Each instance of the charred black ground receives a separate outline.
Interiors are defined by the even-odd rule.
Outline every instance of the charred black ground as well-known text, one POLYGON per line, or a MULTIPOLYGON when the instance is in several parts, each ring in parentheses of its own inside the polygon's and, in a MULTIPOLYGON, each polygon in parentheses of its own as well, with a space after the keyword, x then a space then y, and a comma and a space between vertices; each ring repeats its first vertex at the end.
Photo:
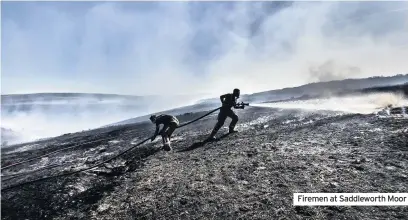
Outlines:
MULTIPOLYGON (((392 193, 408 191, 408 119, 404 118, 319 111, 283 110, 268 108, 250 107, 237 112, 240 118, 237 129, 239 133, 226 136, 215 142, 201 142, 207 137, 215 123, 216 113, 202 120, 176 131, 173 143, 174 150, 170 153, 160 150, 161 142, 147 143, 137 148, 130 153, 102 167, 76 175, 39 182, 2 192, 1 198, 2 206, 1 213, 3 219, 210 219, 376 219, 408 219, 408 207, 294 207, 292 198, 294 192, 373 192, 392 193)), ((66 135, 30 146, 19 145, 2 151, 2 166, 67 146, 94 141, 55 155, 2 171, 3 175, 30 171, 54 164, 60 166, 6 180, 11 177, 2 177, 2 188, 33 179, 91 165, 116 154, 130 147, 135 143, 152 135, 154 126, 148 122, 123 126, 119 126, 66 135), (22 147, 29 150, 19 152, 22 147)), ((189 121, 205 113, 179 115, 180 121, 189 121)), ((219 137, 228 130, 221 129, 219 137)))

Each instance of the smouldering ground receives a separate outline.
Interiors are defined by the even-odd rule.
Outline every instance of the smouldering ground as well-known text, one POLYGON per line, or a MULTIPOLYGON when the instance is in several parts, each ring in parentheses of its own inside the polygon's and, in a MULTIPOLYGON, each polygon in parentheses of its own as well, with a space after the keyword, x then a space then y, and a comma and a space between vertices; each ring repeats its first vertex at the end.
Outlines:
MULTIPOLYGON (((408 191, 408 118, 380 117, 375 115, 347 114, 324 111, 281 110, 270 108, 251 107, 237 112, 240 117, 238 128, 240 132, 222 138, 218 141, 209 143, 199 143, 207 137, 215 122, 215 115, 176 131, 173 143, 174 150, 170 152, 160 151, 160 142, 148 143, 104 167, 74 176, 63 177, 17 188, 2 193, 2 219, 221 219, 408 219, 408 207, 293 207, 293 192, 376 192, 391 193, 408 191)), ((70 164, 1 182, 4 187, 19 182, 68 170, 81 164, 85 166, 109 157, 129 147, 131 143, 148 137, 155 130, 151 124, 139 124, 69 135, 39 145, 50 145, 46 149, 2 154, 2 165, 28 157, 56 147, 61 141, 67 144, 91 140, 101 140, 48 158, 3 171, 3 176, 22 170, 27 171, 47 165, 69 162, 70 164)), ((183 115, 182 122, 197 117, 201 113, 183 115)), ((222 128, 219 135, 227 131, 222 128)))

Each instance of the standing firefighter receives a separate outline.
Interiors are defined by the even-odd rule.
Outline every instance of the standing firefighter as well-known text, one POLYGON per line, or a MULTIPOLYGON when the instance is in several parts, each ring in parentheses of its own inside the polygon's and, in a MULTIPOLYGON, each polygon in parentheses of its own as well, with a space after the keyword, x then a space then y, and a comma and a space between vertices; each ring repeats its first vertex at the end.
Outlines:
POLYGON ((162 136, 164 150, 168 151, 172 150, 171 149, 170 143, 171 145, 170 139, 172 134, 179 125, 179 123, 178 119, 174 116, 163 114, 158 116, 154 115, 151 116, 150 119, 152 123, 156 124, 156 128, 155 133, 151 139, 151 142, 155 140, 158 134, 162 136), (163 127, 159 133, 159 131, 160 124, 163 124, 163 127))
POLYGON ((231 108, 233 107, 236 109, 244 109, 244 106, 249 104, 243 103, 237 103, 237 99, 239 98, 240 94, 240 90, 238 89, 234 89, 232 94, 230 93, 219 96, 222 103, 222 106, 218 115, 218 120, 209 138, 209 140, 213 140, 215 139, 215 135, 218 131, 223 125, 227 117, 230 117, 232 120, 229 126, 229 133, 237 132, 234 129, 236 124, 238 121, 238 117, 231 108))

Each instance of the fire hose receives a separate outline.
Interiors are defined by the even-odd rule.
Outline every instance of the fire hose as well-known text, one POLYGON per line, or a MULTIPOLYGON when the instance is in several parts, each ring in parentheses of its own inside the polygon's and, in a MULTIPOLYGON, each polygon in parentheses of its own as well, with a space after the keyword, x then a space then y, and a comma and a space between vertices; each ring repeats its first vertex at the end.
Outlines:
MULTIPOLYGON (((44 181, 55 178, 77 174, 81 172, 87 171, 93 169, 111 161, 123 155, 141 145, 151 139, 151 137, 145 139, 124 151, 112 157, 94 165, 89 167, 74 171, 46 177, 40 178, 25 182, 10 186, 1 189, 1 192, 5 192, 11 189, 22 186, 30 184, 37 182, 44 181)), ((207 113, 206 114, 186 123, 179 125, 178 128, 180 128, 186 126, 199 120, 221 109, 221 107, 219 107, 207 113)), ((247 106, 250 104, 246 103, 240 103, 236 105, 242 107, 247 106)), ((24 161, 27 162, 40 157, 35 157, 24 161)), ((47 154, 48 155, 52 153, 56 153, 56 151, 52 152, 47 154)), ((20 164, 24 162, 20 162, 16 164, 20 164)), ((67 148, 63 149, 66 150, 67 148)), ((9 167, 12 165, 8 166, 9 167)))

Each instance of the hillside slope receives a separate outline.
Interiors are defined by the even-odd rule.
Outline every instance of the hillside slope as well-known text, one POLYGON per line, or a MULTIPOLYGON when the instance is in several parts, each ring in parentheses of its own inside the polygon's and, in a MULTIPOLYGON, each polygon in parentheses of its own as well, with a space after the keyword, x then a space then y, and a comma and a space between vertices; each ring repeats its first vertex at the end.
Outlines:
MULTIPOLYGON (((293 207, 293 192, 406 192, 408 188, 408 130, 408 119, 399 117, 380 117, 376 115, 346 114, 336 112, 289 110, 251 107, 237 112, 240 118, 238 127, 239 133, 226 136, 215 142, 203 143, 215 123, 216 114, 176 131, 173 143, 174 150, 170 152, 160 151, 161 144, 158 140, 144 144, 127 154, 95 170, 18 187, 2 193, 2 219, 9 219, 213 219, 305 219, 408 219, 408 207, 293 207)), ((55 149, 81 143, 82 145, 61 153, 2 171, 2 175, 11 175, 18 172, 29 172, 52 165, 61 165, 22 176, 2 178, 2 188, 24 181, 89 166, 102 160, 113 156, 152 134, 154 127, 150 122, 105 128, 63 136, 31 146, 22 145, 9 148, 2 152, 2 166, 55 149), (21 148, 27 149, 20 153, 21 148)), ((188 121, 204 113, 181 115, 180 121, 188 121)), ((227 130, 221 129, 219 136, 227 130)))

